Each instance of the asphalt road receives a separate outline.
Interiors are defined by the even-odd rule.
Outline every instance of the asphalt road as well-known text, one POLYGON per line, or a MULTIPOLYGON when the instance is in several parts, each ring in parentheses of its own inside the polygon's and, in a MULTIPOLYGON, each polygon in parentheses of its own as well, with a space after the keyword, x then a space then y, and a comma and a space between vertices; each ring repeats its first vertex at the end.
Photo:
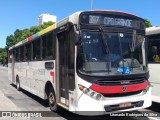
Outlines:
MULTIPOLYGON (((8 70, 0 66, 0 91, 9 99, 22 111, 49 111, 45 113, 49 115, 47 116, 53 116, 51 117, 33 118, 28 118, 31 120, 51 120, 55 119, 59 120, 74 119, 91 119, 95 120, 99 119, 118 120, 160 120, 160 108, 160 104, 156 103, 153 103, 151 107, 143 110, 129 112, 129 114, 133 114, 135 113, 139 115, 140 114, 145 112, 146 114, 150 114, 150 116, 142 117, 134 117, 136 116, 130 117, 112 117, 109 115, 92 117, 88 117, 76 115, 69 112, 63 109, 61 110, 64 112, 56 113, 51 113, 47 102, 44 100, 24 90, 20 91, 20 92, 16 90, 16 86, 11 83, 8 79, 8 70), (154 117, 154 115, 158 115, 159 117, 154 117)), ((125 114, 127 114, 126 112, 125 114)))

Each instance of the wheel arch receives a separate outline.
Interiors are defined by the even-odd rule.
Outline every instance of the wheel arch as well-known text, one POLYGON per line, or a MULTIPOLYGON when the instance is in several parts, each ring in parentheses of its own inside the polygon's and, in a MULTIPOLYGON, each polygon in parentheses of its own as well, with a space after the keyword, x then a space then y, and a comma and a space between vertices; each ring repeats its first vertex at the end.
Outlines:
POLYGON ((48 94, 51 87, 53 88, 55 94, 55 92, 54 88, 51 82, 49 81, 47 81, 45 85, 44 93, 45 93, 44 99, 48 99, 48 94))

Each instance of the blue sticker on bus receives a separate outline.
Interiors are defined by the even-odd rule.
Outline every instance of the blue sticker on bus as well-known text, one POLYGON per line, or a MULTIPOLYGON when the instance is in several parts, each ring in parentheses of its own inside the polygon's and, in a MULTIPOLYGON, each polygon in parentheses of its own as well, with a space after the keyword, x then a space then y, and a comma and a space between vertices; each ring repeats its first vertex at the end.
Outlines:
POLYGON ((124 72, 126 74, 130 74, 130 67, 123 67, 125 68, 121 67, 117 67, 117 72, 119 73, 123 73, 124 72))
POLYGON ((130 74, 130 68, 129 67, 125 67, 124 70, 125 75, 126 74, 130 74))
POLYGON ((123 72, 123 68, 122 67, 118 67, 117 70, 117 72, 122 73, 123 72))

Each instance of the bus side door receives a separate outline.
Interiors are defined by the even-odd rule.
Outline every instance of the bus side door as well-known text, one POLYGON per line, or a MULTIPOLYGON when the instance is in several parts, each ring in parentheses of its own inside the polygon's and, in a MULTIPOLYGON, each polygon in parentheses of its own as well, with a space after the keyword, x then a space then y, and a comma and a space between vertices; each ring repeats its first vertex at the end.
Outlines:
POLYGON ((58 85, 59 93, 59 99, 60 103, 62 103, 68 106, 69 106, 69 101, 71 97, 71 94, 73 97, 73 92, 75 88, 75 68, 74 64, 75 58, 75 49, 74 38, 72 37, 74 33, 70 30, 66 30, 57 34, 58 42, 58 56, 57 61, 59 62, 58 64, 59 76, 58 74, 59 82, 59 87, 58 85))

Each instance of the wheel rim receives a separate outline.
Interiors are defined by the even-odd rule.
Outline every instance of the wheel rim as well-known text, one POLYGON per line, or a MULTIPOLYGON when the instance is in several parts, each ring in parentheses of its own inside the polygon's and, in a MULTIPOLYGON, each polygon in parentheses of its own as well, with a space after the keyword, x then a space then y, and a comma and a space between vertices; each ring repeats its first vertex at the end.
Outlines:
POLYGON ((53 93, 50 93, 49 96, 49 102, 52 107, 55 105, 55 98, 53 93))

